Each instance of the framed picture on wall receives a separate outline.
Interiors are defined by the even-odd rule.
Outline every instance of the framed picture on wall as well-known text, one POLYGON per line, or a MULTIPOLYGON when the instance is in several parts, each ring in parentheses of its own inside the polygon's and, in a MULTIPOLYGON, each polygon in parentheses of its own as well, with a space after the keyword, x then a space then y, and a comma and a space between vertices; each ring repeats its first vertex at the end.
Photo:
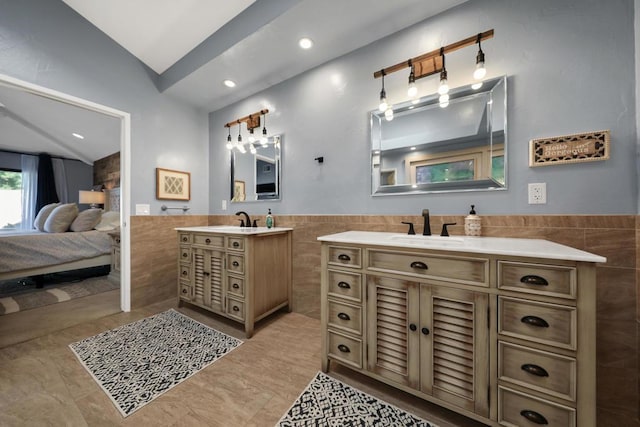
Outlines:
POLYGON ((245 181, 235 180, 234 183, 234 195, 232 201, 238 202, 239 201, 245 201, 246 196, 245 187, 245 181))
POLYGON ((156 198, 160 200, 190 200, 190 174, 191 173, 160 168, 156 168, 156 198))

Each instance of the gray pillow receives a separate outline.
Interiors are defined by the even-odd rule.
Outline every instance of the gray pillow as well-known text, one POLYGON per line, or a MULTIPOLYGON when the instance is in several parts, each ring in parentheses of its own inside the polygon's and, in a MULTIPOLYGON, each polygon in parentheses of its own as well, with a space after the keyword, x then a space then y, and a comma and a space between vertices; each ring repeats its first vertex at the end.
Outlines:
POLYGON ((51 233, 57 233, 66 232, 69 228, 71 224, 78 214, 78 207, 74 202, 69 204, 65 204, 55 207, 47 219, 44 226, 44 231, 51 233))
POLYGON ((34 221, 33 227, 40 231, 44 231, 44 226, 47 219, 52 212, 56 207, 60 205, 60 203, 51 203, 41 208, 34 221))
POLYGON ((79 213, 73 221, 70 226, 70 231, 77 232, 88 231, 92 229, 100 222, 102 214, 102 209, 89 209, 79 213))

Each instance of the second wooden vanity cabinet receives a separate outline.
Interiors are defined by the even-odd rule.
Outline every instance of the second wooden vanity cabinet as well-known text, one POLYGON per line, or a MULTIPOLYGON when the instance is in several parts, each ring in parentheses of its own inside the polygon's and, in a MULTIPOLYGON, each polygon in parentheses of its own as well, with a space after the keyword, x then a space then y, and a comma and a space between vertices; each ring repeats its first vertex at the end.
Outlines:
POLYGON ((603 262, 605 258, 549 242, 519 239, 472 240, 442 249, 411 244, 403 245, 389 239, 390 233, 347 232, 322 237, 322 290, 323 370, 328 371, 330 361, 337 362, 401 389, 490 425, 517 426, 541 425, 562 426, 595 426, 595 262, 603 262))
POLYGON ((248 339, 252 336, 255 322, 283 307, 291 307, 291 229, 279 228, 261 232, 249 230, 233 231, 233 227, 188 227, 178 229, 179 252, 178 257, 178 294, 179 300, 195 305, 244 324, 245 333, 248 339))

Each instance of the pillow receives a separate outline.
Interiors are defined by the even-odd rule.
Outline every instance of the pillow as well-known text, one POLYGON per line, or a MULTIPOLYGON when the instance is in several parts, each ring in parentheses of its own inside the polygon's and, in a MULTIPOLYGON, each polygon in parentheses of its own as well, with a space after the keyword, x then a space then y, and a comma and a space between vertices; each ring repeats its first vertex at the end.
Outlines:
POLYGON ((34 221, 33 227, 40 231, 44 231, 44 226, 47 219, 52 212, 56 207, 60 205, 60 203, 51 203, 41 208, 34 221))
POLYGON ((119 212, 115 211, 108 211, 103 213, 100 222, 94 228, 100 231, 108 231, 116 229, 120 224, 120 216, 119 212))
POLYGON ((102 209, 89 209, 79 213, 73 221, 70 226, 70 230, 74 232, 79 232, 92 230, 101 220, 102 213, 102 209))
POLYGON ((78 206, 74 203, 68 203, 70 204, 65 204, 55 207, 47 219, 44 226, 44 231, 51 233, 57 233, 66 232, 71 224, 78 214, 78 206))

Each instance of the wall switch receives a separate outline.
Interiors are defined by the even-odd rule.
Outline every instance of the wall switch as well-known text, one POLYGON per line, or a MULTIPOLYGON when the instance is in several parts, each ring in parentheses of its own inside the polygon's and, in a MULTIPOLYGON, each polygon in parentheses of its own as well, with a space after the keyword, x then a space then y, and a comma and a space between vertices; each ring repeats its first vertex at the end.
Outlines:
POLYGON ((546 189, 546 183, 528 183, 528 204, 547 204, 546 189))
POLYGON ((228 210, 227 209, 227 200, 222 200, 221 205, 221 209, 224 211, 228 210))
POLYGON ((137 204, 136 203, 135 208, 136 215, 150 215, 150 205, 148 204, 137 204))

